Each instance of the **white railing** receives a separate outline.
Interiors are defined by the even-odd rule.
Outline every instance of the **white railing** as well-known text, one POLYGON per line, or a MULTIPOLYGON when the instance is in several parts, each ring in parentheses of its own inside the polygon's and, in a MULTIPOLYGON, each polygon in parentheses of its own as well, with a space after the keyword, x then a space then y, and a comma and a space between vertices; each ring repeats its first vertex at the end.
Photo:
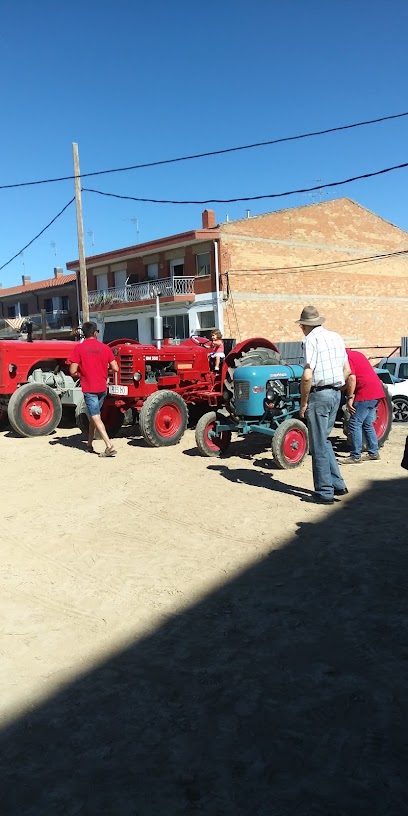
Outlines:
POLYGON ((90 292, 88 294, 88 302, 90 307, 100 307, 118 303, 130 303, 154 299, 157 294, 164 296, 194 295, 194 277, 174 277, 167 279, 160 279, 148 281, 141 283, 131 284, 116 288, 111 288, 106 290, 90 292))

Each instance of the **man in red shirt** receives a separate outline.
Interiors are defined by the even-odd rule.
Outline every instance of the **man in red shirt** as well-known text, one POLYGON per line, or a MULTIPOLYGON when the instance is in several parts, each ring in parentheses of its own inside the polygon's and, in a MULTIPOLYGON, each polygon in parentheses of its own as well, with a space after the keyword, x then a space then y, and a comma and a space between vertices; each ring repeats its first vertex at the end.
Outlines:
POLYGON ((379 399, 384 398, 384 390, 381 382, 367 358, 360 352, 346 349, 351 371, 346 383, 347 407, 350 414, 349 428, 352 444, 350 456, 343 460, 342 464, 355 464, 361 462, 362 443, 363 431, 365 436, 367 445, 367 460, 379 460, 380 458, 377 436, 373 424, 376 419, 376 407, 379 399))
POLYGON ((117 373, 119 369, 110 347, 100 342, 97 337, 98 333, 96 322, 84 322, 82 329, 85 339, 80 343, 74 343, 70 361, 70 374, 74 376, 79 373, 81 380, 81 386, 85 401, 90 417, 87 451, 94 453, 93 441, 96 429, 105 443, 105 451, 98 456, 105 457, 111 457, 117 454, 108 436, 100 414, 107 391, 107 384, 108 368, 117 373))

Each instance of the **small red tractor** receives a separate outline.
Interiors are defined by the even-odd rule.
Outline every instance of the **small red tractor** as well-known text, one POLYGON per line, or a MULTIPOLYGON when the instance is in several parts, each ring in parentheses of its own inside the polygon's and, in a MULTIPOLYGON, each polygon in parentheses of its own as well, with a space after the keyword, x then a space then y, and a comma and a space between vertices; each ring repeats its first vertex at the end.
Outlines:
POLYGON ((49 434, 58 426, 61 419, 63 406, 75 406, 81 395, 79 381, 70 377, 68 361, 73 347, 72 341, 38 341, 0 340, 0 428, 5 428, 9 422, 15 432, 25 437, 49 434))

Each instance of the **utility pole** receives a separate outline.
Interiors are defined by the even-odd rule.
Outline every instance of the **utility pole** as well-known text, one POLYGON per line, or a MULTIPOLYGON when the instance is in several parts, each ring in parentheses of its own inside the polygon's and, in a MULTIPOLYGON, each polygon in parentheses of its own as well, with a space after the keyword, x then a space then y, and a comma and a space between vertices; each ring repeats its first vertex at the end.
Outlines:
POLYGON ((82 312, 82 322, 89 322, 89 314, 88 293, 86 269, 84 241, 83 221, 82 214, 81 187, 80 169, 79 165, 78 144, 73 142, 72 146, 73 150, 73 156, 75 183, 76 216, 77 220, 77 233, 80 273, 82 312))

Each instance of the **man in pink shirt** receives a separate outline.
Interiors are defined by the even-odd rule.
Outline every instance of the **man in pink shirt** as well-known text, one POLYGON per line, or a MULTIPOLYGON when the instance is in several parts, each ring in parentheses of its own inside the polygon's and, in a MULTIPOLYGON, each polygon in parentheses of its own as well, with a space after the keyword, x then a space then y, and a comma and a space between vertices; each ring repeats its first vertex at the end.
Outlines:
POLYGON ((360 352, 346 349, 351 373, 346 381, 347 408, 350 414, 349 429, 352 445, 350 456, 343 460, 342 464, 356 464, 362 461, 362 451, 363 431, 365 436, 367 445, 367 460, 379 460, 380 458, 377 436, 373 424, 376 419, 376 407, 379 399, 384 398, 384 390, 381 382, 367 358, 360 352))

